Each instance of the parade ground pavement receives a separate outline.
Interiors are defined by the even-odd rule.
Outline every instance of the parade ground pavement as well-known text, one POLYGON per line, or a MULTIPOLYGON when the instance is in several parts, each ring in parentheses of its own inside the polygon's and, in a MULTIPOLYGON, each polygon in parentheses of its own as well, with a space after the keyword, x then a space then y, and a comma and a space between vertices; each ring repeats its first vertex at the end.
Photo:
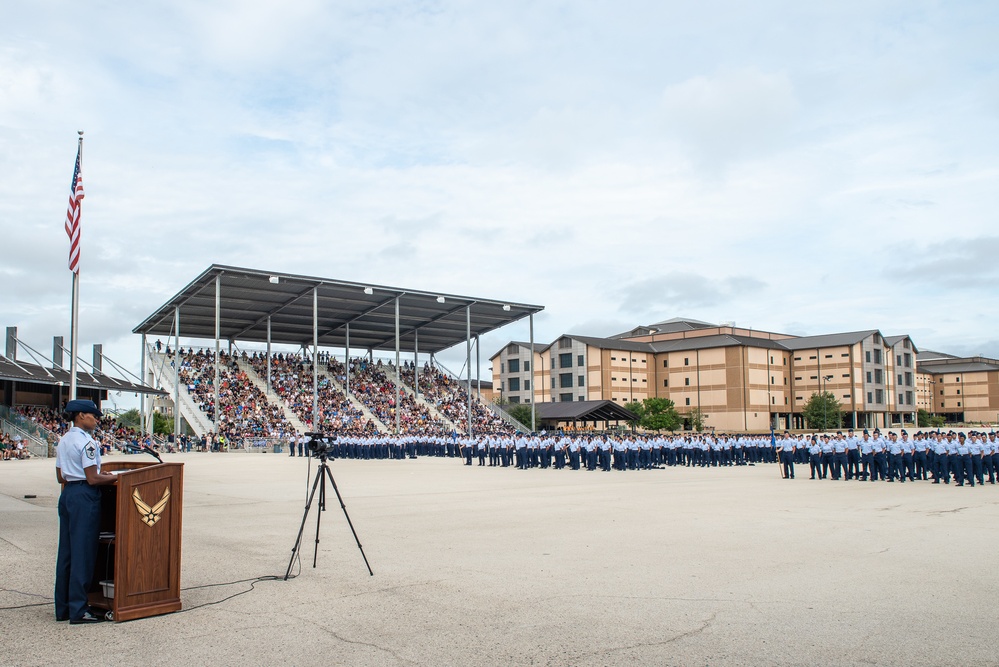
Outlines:
POLYGON ((994 665, 999 663, 995 610, 999 593, 996 559, 999 487, 810 480, 800 465, 795 480, 782 480, 775 465, 707 469, 677 468, 612 473, 465 467, 456 459, 335 461, 331 469, 375 575, 370 577, 331 487, 322 520, 317 566, 313 568, 316 509, 310 517, 294 579, 227 584, 232 581, 285 574, 303 513, 309 472, 307 460, 270 453, 165 455, 165 460, 184 462, 182 612, 130 622, 73 626, 55 621, 51 602, 58 531, 54 460, 0 461, 0 629, 4 665, 521 665, 994 665))

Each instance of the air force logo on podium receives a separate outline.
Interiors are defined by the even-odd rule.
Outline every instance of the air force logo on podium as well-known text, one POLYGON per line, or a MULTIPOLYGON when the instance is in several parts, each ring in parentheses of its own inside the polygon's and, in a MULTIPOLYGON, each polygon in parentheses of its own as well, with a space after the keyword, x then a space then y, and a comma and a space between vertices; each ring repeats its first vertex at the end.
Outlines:
POLYGON ((170 490, 168 486, 164 491, 162 497, 155 505, 151 506, 145 503, 141 497, 137 488, 133 490, 132 496, 136 507, 144 523, 151 527, 159 520, 164 509, 168 502, 170 495, 170 490))

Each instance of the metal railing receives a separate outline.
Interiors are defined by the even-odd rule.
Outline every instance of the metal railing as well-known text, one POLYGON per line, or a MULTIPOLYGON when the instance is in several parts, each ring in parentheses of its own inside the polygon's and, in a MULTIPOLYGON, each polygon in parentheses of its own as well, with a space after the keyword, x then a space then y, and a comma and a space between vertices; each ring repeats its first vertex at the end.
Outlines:
POLYGON ((16 439, 18 438, 24 442, 27 449, 33 456, 44 457, 54 456, 54 446, 58 441, 58 436, 45 428, 25 417, 13 411, 8 406, 0 406, 0 428, 4 434, 16 439))

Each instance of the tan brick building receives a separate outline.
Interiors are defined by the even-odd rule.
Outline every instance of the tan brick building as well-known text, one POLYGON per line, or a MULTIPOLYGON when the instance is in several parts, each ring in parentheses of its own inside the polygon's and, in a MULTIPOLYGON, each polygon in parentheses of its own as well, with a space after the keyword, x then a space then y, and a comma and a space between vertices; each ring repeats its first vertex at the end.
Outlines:
POLYGON ((565 334, 547 346, 536 346, 529 373, 523 369, 531 355, 529 345, 514 341, 492 357, 494 386, 498 395, 512 402, 551 402, 609 400, 621 405, 651 397, 671 398, 682 415, 699 408, 708 427, 727 431, 764 431, 770 428, 804 428, 802 410, 813 393, 830 390, 841 404, 847 424, 865 427, 914 424, 917 405, 916 348, 908 336, 883 337, 878 330, 804 337, 673 318, 656 324, 638 327, 608 339, 565 334))
POLYGON ((999 360, 979 356, 973 357, 960 357, 929 351, 918 355, 918 385, 919 407, 933 414, 941 415, 951 422, 993 424, 999 423, 999 360))

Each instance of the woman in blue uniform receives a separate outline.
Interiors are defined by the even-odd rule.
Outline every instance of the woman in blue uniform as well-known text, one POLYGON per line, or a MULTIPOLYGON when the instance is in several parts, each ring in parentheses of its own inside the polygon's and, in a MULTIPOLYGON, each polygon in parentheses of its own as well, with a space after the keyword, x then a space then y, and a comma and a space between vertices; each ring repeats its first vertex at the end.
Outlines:
POLYGON ((56 478, 64 485, 59 501, 60 532, 55 583, 55 614, 58 621, 69 620, 71 624, 95 623, 104 620, 103 616, 91 612, 88 606, 88 590, 92 582, 98 546, 101 496, 97 486, 116 483, 115 475, 100 472, 101 460, 99 445, 93 440, 92 435, 102 414, 94 402, 87 400, 70 400, 65 407, 66 417, 73 425, 60 440, 56 456, 56 478))

